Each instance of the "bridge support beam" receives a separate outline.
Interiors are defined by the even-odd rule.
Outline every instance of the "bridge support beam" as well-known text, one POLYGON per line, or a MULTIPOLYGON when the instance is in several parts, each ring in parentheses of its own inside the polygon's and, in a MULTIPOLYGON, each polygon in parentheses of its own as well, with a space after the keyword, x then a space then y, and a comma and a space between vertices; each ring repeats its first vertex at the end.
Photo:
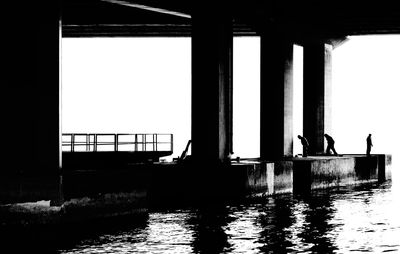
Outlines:
POLYGON ((261 59, 260 116, 260 156, 262 160, 273 159, 278 159, 293 155, 293 43, 279 35, 268 33, 261 36, 261 59))
POLYGON ((310 154, 320 154, 324 152, 324 133, 330 133, 331 129, 331 64, 332 46, 322 42, 317 42, 313 43, 308 43, 303 46, 304 54, 303 59, 304 63, 303 70, 303 97, 303 135, 308 139, 310 146, 310 154))
POLYGON ((204 14, 200 15, 193 14, 192 19, 192 131, 192 156, 194 160, 224 162, 228 161, 229 154, 232 150, 232 47, 233 43, 232 26, 232 22, 229 17, 225 17, 220 13, 211 13, 204 18, 204 14))

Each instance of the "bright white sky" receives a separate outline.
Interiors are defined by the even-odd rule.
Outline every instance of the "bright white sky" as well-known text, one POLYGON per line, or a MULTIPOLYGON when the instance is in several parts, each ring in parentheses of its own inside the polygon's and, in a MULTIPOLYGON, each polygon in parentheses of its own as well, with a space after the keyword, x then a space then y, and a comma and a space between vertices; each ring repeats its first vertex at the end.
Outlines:
POLYGON ((369 132, 373 135, 374 153, 393 153, 397 150, 400 139, 396 132, 400 131, 400 119, 399 115, 400 103, 400 35, 395 36, 375 36, 353 37, 347 42, 333 51, 333 70, 332 74, 333 88, 333 135, 337 141, 337 151, 344 153, 362 153, 365 149, 365 139, 369 132))
POLYGON ((62 128, 63 132, 104 133, 174 133, 175 158, 181 153, 190 137, 191 119, 191 70, 190 39, 184 38, 128 38, 110 38, 64 39, 62 41, 62 128))
MULTIPOLYGON (((189 38, 101 38, 75 39, 63 38, 62 43, 62 132, 155 133, 174 133, 174 157, 180 155, 190 137, 191 120, 191 59, 189 38)), ((396 154, 400 140, 396 132, 400 127, 398 112, 400 105, 400 35, 394 36, 375 36, 353 37, 347 42, 333 51, 332 73, 333 77, 333 126, 332 135, 336 141, 336 150, 340 153, 365 153, 365 137, 372 132, 374 146, 372 151, 376 153, 389 153, 396 154)), ((259 37, 241 37, 234 39, 234 156, 247 157, 257 157, 259 153, 259 37)), ((296 46, 294 52, 295 82, 294 137, 301 133, 301 118, 302 48, 296 46)), ((300 153, 300 145, 295 138, 295 153, 300 153)))

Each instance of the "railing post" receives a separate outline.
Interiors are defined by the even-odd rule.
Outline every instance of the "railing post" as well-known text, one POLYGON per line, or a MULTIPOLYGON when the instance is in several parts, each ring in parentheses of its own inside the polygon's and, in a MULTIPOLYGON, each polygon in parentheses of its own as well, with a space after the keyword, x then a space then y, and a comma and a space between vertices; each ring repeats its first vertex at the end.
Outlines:
POLYGON ((173 154, 173 134, 170 134, 170 143, 171 151, 173 154))
POLYGON ((96 153, 97 151, 97 134, 94 134, 94 147, 93 148, 96 153))
POLYGON ((86 151, 88 152, 89 151, 89 147, 90 139, 89 134, 86 134, 86 151))
POLYGON ((153 144, 154 142, 153 147, 153 151, 158 151, 157 144, 157 134, 153 134, 153 144))
POLYGON ((137 140, 138 137, 136 133, 135 136, 135 144, 134 142, 135 148, 135 152, 139 151, 138 150, 138 138, 137 140))
POLYGON ((114 134, 114 143, 115 141, 114 146, 114 151, 117 152, 118 150, 118 134, 114 134))
POLYGON ((75 134, 71 134, 71 152, 74 152, 75 148, 74 150, 75 142, 75 134))

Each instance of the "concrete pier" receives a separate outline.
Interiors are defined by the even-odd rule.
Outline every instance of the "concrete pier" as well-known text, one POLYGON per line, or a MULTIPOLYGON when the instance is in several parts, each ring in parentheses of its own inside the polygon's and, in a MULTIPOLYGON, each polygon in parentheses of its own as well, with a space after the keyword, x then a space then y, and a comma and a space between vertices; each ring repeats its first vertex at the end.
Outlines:
POLYGON ((358 157, 349 157, 345 156, 340 158, 330 157, 321 158, 315 157, 295 161, 293 169, 293 193, 306 193, 316 189, 322 189, 366 182, 378 182, 378 172, 377 157, 370 158, 358 157))
POLYGON ((274 163, 274 185, 273 194, 277 194, 292 193, 293 191, 293 166, 294 162, 290 160, 286 160, 284 161, 279 161, 274 163))
POLYGON ((134 216, 147 212, 147 196, 150 173, 149 168, 144 168, 139 165, 133 169, 95 170, 77 170, 63 173, 58 176, 47 176, 35 177, 27 175, 11 176, 3 176, 0 187, 0 226, 49 225, 90 222, 100 219, 128 216, 134 216))
POLYGON ((98 219, 140 214, 145 213, 149 207, 158 206, 182 206, 215 202, 219 203, 234 200, 240 200, 247 197, 260 197, 285 194, 306 194, 315 190, 350 185, 383 182, 391 179, 390 167, 391 163, 391 155, 380 154, 369 157, 362 155, 345 155, 341 157, 318 156, 303 158, 290 158, 280 161, 265 161, 245 160, 238 162, 234 162, 230 165, 222 164, 217 169, 215 164, 207 164, 177 163, 160 163, 138 164, 130 168, 103 170, 65 171, 59 178, 49 177, 34 178, 30 177, 9 178, 2 178, 0 189, 1 200, 0 207, 0 225, 21 224, 50 224, 92 221, 98 219))
POLYGON ((391 179, 391 155, 383 154, 367 157, 364 155, 343 155, 342 157, 326 156, 316 156, 304 158, 296 157, 274 162, 255 162, 248 161, 232 165, 232 169, 246 171, 247 176, 241 180, 245 182, 246 188, 245 193, 255 196, 275 195, 287 193, 300 194, 308 193, 313 190, 324 189, 349 185, 356 185, 368 183, 383 182, 391 179), (248 165, 247 168, 239 165, 248 165))

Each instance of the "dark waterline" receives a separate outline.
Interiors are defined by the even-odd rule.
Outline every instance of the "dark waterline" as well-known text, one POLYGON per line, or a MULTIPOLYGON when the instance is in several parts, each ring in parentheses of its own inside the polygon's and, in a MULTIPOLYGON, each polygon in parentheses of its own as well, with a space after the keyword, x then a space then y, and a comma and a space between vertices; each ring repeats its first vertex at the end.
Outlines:
POLYGON ((240 204, 217 205, 179 209, 154 209, 139 219, 128 219, 82 227, 77 225, 59 230, 42 229, 41 232, 16 234, 15 237, 25 243, 31 242, 31 247, 58 253, 289 253, 323 253, 400 252, 400 220, 398 216, 400 209, 399 197, 392 187, 391 181, 384 184, 359 187, 349 187, 326 191, 317 191, 306 197, 295 197, 289 195, 265 198, 261 200, 248 200, 240 204), (29 237, 30 241, 23 238, 29 237))

